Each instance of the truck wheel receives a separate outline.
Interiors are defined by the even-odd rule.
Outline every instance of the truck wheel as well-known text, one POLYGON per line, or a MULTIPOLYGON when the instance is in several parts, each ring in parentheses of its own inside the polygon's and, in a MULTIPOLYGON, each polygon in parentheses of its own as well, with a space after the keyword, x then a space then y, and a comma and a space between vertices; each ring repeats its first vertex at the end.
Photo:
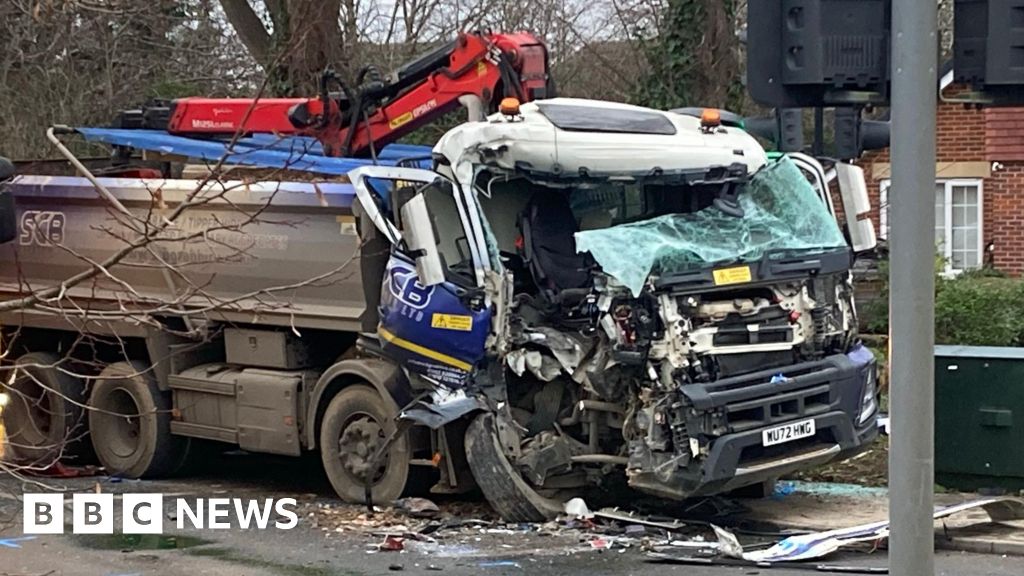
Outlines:
POLYGON ((145 363, 132 361, 111 364, 99 375, 90 397, 89 423, 93 445, 99 460, 109 473, 133 478, 166 476, 175 473, 183 463, 188 451, 189 439, 171 435, 170 427, 172 403, 170 394, 161 391, 145 363))
POLYGON ((499 441, 492 414, 481 414, 470 423, 465 435, 465 448, 469 466, 478 485, 488 501, 494 509, 506 522, 540 522, 552 519, 563 512, 563 507, 558 501, 541 496, 526 482, 508 460, 499 441))
POLYGON ((9 458, 18 463, 35 467, 45 467, 53 464, 63 456, 82 457, 88 453, 88 442, 83 439, 87 432, 83 406, 85 402, 84 386, 80 379, 56 369, 61 360, 58 355, 46 352, 33 352, 21 356, 17 361, 18 368, 13 382, 3 387, 9 398, 9 403, 3 410, 3 421, 8 440, 9 458))
POLYGON ((368 473, 372 479, 371 495, 374 502, 389 503, 401 497, 409 475, 410 457, 408 434, 403 434, 394 441, 374 470, 368 470, 371 457, 395 429, 398 409, 394 402, 384 398, 373 388, 363 385, 354 385, 346 388, 333 397, 325 411, 320 431, 320 451, 324 469, 332 486, 340 498, 348 502, 361 503, 365 501, 365 478, 368 473))

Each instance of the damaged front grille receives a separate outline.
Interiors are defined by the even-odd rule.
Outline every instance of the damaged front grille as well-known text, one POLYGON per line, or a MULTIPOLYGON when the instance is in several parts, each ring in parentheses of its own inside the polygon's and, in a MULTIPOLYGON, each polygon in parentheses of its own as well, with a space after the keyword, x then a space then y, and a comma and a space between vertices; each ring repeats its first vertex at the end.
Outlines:
POLYGON ((789 326, 762 326, 752 325, 739 328, 719 328, 712 341, 715 346, 729 346, 786 343, 793 342, 793 329, 789 326))
POLYGON ((737 432, 764 427, 776 423, 817 415, 829 411, 838 403, 831 398, 830 387, 826 384, 781 394, 773 395, 755 399, 729 403, 724 408, 728 428, 730 432, 737 432))

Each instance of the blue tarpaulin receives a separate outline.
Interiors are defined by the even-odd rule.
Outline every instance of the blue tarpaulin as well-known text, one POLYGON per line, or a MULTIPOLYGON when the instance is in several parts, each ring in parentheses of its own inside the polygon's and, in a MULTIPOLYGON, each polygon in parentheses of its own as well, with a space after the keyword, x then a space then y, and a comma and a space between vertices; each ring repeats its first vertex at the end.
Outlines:
MULTIPOLYGON (((239 140, 229 152, 227 142, 216 140, 204 140, 173 135, 163 131, 155 130, 102 128, 76 128, 77 132, 90 141, 193 158, 216 163, 224 157, 225 163, 259 167, 285 169, 343 176, 356 167, 374 164, 373 159, 329 157, 324 156, 322 148, 315 139, 300 136, 282 137, 269 134, 256 134, 239 140)), ((380 150, 377 156, 377 164, 392 165, 405 161, 415 160, 415 166, 430 167, 430 146, 391 144, 380 150)))

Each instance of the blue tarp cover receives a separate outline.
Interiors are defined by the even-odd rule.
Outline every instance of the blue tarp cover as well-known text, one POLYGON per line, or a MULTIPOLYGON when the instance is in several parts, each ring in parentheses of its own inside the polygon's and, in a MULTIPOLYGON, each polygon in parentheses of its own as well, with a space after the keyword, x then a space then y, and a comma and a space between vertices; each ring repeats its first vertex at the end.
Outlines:
MULTIPOLYGON (((173 135, 165 131, 153 130, 105 128, 75 128, 78 132, 90 141, 194 158, 217 163, 223 156, 226 163, 250 166, 304 171, 335 175, 343 175, 357 167, 374 164, 373 159, 328 157, 324 156, 320 144, 314 139, 306 137, 280 137, 269 134, 258 134, 240 139, 229 152, 226 142, 215 140, 204 140, 173 135)), ((429 167, 431 147, 414 145, 390 144, 378 152, 378 164, 393 165, 403 160, 415 158, 421 167, 429 167)))

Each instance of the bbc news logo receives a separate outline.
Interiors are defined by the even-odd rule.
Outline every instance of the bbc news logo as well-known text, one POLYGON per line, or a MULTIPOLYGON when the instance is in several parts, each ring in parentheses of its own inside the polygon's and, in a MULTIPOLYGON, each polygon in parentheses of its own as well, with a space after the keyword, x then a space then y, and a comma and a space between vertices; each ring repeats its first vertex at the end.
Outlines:
MULTIPOLYGON (((114 494, 79 493, 72 495, 71 524, 72 534, 112 534, 116 531, 126 534, 162 534, 164 529, 164 497, 158 493, 125 493, 120 496, 120 508, 116 503, 114 494)), ((298 502, 292 498, 273 499, 205 498, 193 499, 175 498, 175 528, 181 530, 190 525, 195 529, 232 529, 232 517, 239 528, 264 530, 270 527, 285 530, 294 528, 298 523, 298 516, 295 511, 298 502)), ((65 532, 65 497, 59 493, 25 493, 24 497, 23 518, 23 533, 28 534, 61 534, 65 532)))

